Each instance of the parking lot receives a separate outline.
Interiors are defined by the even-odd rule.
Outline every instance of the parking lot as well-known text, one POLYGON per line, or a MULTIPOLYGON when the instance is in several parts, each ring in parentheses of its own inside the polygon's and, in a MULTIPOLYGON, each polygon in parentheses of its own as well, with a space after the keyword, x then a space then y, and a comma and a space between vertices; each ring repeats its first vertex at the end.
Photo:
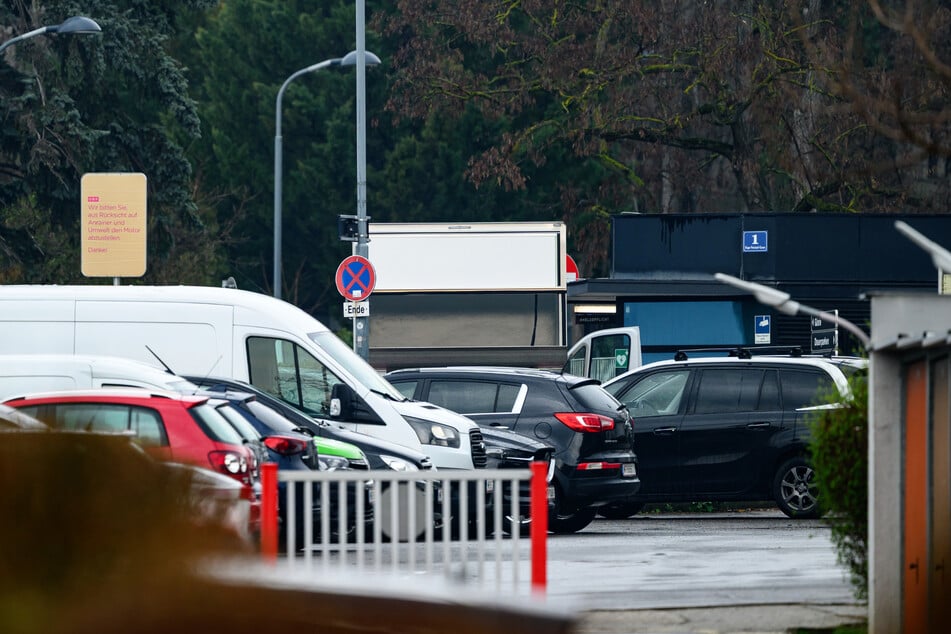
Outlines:
POLYGON ((573 535, 549 536, 547 601, 571 605, 579 611, 652 609, 758 604, 824 603, 835 604, 857 603, 844 568, 838 564, 828 529, 821 520, 792 520, 773 508, 723 513, 646 513, 627 520, 597 519, 583 531, 573 535))

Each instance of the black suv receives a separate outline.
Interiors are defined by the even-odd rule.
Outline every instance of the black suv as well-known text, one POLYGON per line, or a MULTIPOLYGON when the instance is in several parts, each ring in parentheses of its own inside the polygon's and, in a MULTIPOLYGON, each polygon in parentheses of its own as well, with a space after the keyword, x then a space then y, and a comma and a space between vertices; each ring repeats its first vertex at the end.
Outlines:
POLYGON ((830 401, 848 398, 848 376, 867 367, 864 358, 753 356, 741 352, 737 355, 693 358, 682 352, 673 360, 647 364, 604 383, 604 388, 627 406, 636 422, 635 431, 642 487, 633 502, 601 508, 600 515, 612 518, 630 517, 649 502, 774 501, 787 516, 794 518, 818 517, 817 490, 808 456, 809 414, 817 407, 831 407, 830 401))
POLYGON ((485 430, 500 426, 555 447, 554 493, 555 499, 549 523, 550 530, 555 533, 574 533, 586 527, 595 517, 599 506, 612 502, 625 502, 640 488, 631 421, 626 408, 603 389, 596 380, 541 370, 523 368, 466 366, 459 367, 403 369, 388 373, 385 378, 408 398, 433 403, 469 417, 485 430))

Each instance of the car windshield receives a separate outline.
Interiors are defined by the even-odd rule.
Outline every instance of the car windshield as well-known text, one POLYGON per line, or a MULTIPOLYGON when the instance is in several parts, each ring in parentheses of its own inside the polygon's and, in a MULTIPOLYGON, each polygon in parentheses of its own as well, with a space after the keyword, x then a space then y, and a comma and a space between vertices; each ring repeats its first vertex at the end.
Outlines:
POLYGON ((239 445, 243 445, 243 440, 239 434, 231 424, 213 407, 206 403, 189 408, 189 412, 210 439, 221 442, 239 445))
POLYGON ((396 401, 405 401, 405 397, 393 386, 380 375, 377 371, 358 355, 345 343, 332 332, 319 332, 309 333, 309 338, 329 355, 361 384, 373 391, 387 396, 396 401))
POLYGON ((616 412, 623 406, 617 399, 600 385, 595 383, 582 383, 574 387, 570 387, 571 391, 576 397, 583 407, 591 410, 595 412, 616 412))
POLYGON ((253 426, 236 408, 229 404, 223 404, 217 408, 219 413, 232 424, 232 425, 245 440, 258 440, 262 437, 253 426))
POLYGON ((275 432, 299 432, 299 427, 278 412, 267 405, 257 400, 245 402, 246 409, 263 425, 275 432))

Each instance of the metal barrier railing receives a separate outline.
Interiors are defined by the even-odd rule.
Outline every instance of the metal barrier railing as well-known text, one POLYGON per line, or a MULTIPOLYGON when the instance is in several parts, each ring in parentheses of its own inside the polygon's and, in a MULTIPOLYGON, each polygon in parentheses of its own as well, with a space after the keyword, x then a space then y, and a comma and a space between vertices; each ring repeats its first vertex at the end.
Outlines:
POLYGON ((438 573, 486 586, 492 583, 498 590, 522 592, 523 569, 529 570, 531 592, 544 595, 547 578, 548 462, 535 462, 529 470, 453 470, 422 472, 370 471, 279 471, 274 463, 262 465, 262 510, 261 553, 268 562, 286 557, 289 566, 343 566, 399 573, 438 573), (523 550, 526 508, 529 512, 529 548, 523 550), (527 502, 523 487, 528 486, 527 502))

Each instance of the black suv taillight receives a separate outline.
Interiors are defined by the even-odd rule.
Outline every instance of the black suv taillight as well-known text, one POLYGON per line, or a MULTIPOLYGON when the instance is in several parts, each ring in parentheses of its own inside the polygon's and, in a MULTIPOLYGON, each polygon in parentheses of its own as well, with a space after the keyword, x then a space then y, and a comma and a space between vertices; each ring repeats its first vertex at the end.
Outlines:
POLYGON ((571 429, 582 432, 595 433, 614 429, 615 423, 614 419, 600 414, 588 413, 563 412, 553 414, 557 419, 571 429))

